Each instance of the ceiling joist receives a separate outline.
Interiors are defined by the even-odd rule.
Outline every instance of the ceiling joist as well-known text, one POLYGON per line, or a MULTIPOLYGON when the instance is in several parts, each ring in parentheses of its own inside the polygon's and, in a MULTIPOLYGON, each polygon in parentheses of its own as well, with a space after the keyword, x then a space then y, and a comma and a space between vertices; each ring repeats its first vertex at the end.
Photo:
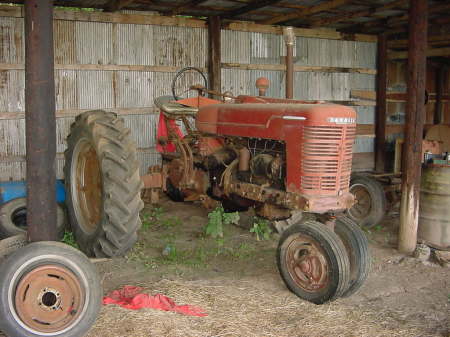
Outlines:
POLYGON ((225 18, 230 19, 248 12, 254 11, 261 8, 279 3, 282 0, 265 0, 261 1, 259 0, 255 0, 242 7, 232 10, 228 12, 224 15, 221 17, 225 18))
POLYGON ((275 24, 288 21, 297 19, 304 18, 313 14, 329 10, 343 5, 351 2, 351 0, 330 0, 332 1, 327 1, 311 7, 307 8, 303 10, 288 14, 283 14, 275 16, 272 18, 263 20, 257 23, 266 24, 275 24))

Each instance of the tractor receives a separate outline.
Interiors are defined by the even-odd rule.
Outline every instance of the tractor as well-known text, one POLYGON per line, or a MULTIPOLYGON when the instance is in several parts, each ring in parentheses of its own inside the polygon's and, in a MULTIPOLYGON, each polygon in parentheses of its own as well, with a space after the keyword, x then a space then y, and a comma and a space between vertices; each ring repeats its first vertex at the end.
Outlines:
POLYGON ((343 213, 354 204, 354 197, 349 191, 353 145, 356 129, 356 114, 352 108, 316 101, 304 101, 266 97, 265 93, 269 85, 268 79, 258 78, 256 85, 259 90, 258 96, 223 94, 207 89, 206 78, 200 70, 193 68, 184 68, 176 75, 172 84, 172 95, 157 97, 154 102, 160 111, 157 135, 157 148, 161 155, 161 164, 150 168, 148 174, 139 177, 136 151, 122 120, 112 113, 101 111, 86 112, 76 118, 69 135, 66 156, 65 176, 69 220, 80 248, 89 256, 118 256, 127 251, 136 242, 136 232, 140 224, 138 214, 143 205, 139 194, 143 186, 150 194, 152 202, 158 202, 159 193, 163 191, 174 201, 199 201, 207 207, 220 203, 226 211, 244 211, 252 207, 258 216, 271 220, 281 234, 277 251, 278 268, 287 287, 300 298, 319 304, 352 294, 360 288, 369 273, 370 259, 367 239, 359 227, 343 213), (180 82, 190 94, 183 97, 176 91, 180 82), (194 85, 188 83, 194 73, 203 83, 194 85), (205 97, 209 93, 220 100, 205 97))

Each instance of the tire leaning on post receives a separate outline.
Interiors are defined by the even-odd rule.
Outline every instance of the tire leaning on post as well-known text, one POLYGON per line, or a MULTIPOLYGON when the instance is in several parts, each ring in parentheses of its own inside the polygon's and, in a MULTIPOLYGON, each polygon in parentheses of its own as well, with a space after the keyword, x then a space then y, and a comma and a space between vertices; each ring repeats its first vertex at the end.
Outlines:
POLYGON ((140 195, 142 184, 139 172, 139 165, 136 155, 136 147, 130 136, 130 130, 125 127, 123 119, 118 117, 115 113, 98 110, 85 112, 77 116, 67 139, 68 148, 65 153, 65 165, 64 169, 66 190, 66 202, 69 221, 80 249, 88 256, 110 257, 123 255, 133 246, 137 239, 137 231, 140 226, 139 212, 144 207, 140 195))
POLYGON ((76 337, 83 336, 92 326, 97 318, 101 305, 102 289, 99 277, 96 269, 85 255, 70 246, 57 242, 34 242, 14 252, 1 264, 0 287, 0 330, 9 337, 30 337, 47 336, 76 337))

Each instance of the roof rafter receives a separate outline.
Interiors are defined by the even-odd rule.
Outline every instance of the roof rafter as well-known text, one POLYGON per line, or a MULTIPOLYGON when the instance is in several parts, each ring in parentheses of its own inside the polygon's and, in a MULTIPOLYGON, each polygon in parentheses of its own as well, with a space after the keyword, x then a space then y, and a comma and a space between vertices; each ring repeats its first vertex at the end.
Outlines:
POLYGON ((327 1, 311 7, 307 8, 303 10, 288 14, 277 15, 272 18, 261 21, 257 23, 266 24, 276 24, 282 22, 303 18, 313 14, 329 10, 343 5, 352 1, 353 0, 330 0, 332 1, 327 1))
POLYGON ((331 24, 337 23, 339 22, 352 20, 356 18, 375 15, 375 14, 409 3, 409 0, 397 0, 377 8, 372 8, 355 12, 351 12, 346 14, 341 14, 333 17, 327 18, 319 18, 311 21, 311 26, 314 27, 327 26, 331 24))
POLYGON ((134 0, 111 0, 106 4, 105 9, 105 11, 110 12, 114 12, 120 10, 125 7, 129 5, 134 2, 136 1, 134 0))
POLYGON ((249 12, 268 6, 276 4, 282 1, 280 0, 265 0, 261 1, 259 0, 255 0, 242 7, 234 9, 222 15, 222 18, 226 18, 230 19, 236 16, 249 12))
POLYGON ((170 16, 178 15, 187 9, 192 8, 190 7, 196 6, 202 3, 208 1, 206 0, 193 0, 180 4, 182 5, 176 7, 165 13, 163 14, 170 16))

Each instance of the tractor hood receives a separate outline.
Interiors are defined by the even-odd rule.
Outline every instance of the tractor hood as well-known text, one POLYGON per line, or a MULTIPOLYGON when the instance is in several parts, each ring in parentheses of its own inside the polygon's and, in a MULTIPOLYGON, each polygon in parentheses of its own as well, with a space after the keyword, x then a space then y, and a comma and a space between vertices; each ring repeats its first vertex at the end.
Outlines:
POLYGON ((340 105, 332 104, 304 104, 270 103, 230 104, 218 104, 210 105, 200 108, 197 114, 196 121, 196 126, 199 131, 216 135, 249 137, 284 140, 287 132, 293 128, 297 128, 303 125, 318 125, 325 126, 348 125, 348 124, 355 125, 356 119, 356 113, 352 108, 340 105))

